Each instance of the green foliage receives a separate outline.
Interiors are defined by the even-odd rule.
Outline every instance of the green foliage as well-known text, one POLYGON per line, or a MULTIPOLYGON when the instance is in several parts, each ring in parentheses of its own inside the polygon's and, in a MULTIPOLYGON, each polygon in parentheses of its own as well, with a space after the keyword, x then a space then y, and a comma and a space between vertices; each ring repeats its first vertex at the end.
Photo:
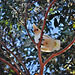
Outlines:
POLYGON ((48 11, 52 14, 53 14, 53 10, 52 8, 48 11))
MULTIPOLYGON (((11 68, 10 72, 14 73, 14 72, 11 68)), ((9 75, 11 75, 10 73, 9 75)))

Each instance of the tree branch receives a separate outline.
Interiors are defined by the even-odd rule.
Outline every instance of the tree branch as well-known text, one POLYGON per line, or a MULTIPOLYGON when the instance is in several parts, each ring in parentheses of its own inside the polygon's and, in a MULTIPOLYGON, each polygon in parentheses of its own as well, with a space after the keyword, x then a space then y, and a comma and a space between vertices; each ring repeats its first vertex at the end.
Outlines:
POLYGON ((49 61, 50 60, 54 57, 59 55, 66 51, 72 46, 75 41, 75 37, 72 42, 66 47, 62 50, 60 52, 54 53, 45 61, 43 65, 45 66, 49 61))
POLYGON ((2 58, 0 56, 0 60, 9 65, 17 74, 17 75, 21 75, 20 74, 16 68, 12 66, 12 65, 2 58))
POLYGON ((27 74, 28 72, 28 75, 30 75, 29 71, 27 69, 21 60, 18 59, 18 57, 16 57, 16 55, 12 52, 5 46, 3 42, 2 43, 0 39, 0 42, 8 51, 9 52, 20 62, 26 71, 27 74))
POLYGON ((38 46, 38 54, 40 63, 42 66, 42 61, 40 49, 41 42, 43 34, 44 27, 46 22, 47 15, 52 5, 52 3, 53 5, 56 0, 54 0, 49 6, 47 12, 46 12, 44 21, 42 29, 41 34, 40 40, 37 46, 38 46))
POLYGON ((53 4, 57 1, 55 0, 53 0, 51 4, 49 4, 48 10, 46 12, 44 20, 42 29, 41 33, 40 40, 38 44, 39 48, 40 47, 42 39, 43 33, 44 28, 45 26, 47 15, 52 5, 53 4))
MULTIPOLYGON (((27 75, 25 74, 24 74, 20 67, 19 66, 8 54, 7 50, 6 49, 7 54, 4 54, 5 57, 9 57, 10 60, 14 63, 17 68, 17 70, 18 70, 24 75, 27 75)), ((1 49, 1 50, 3 53, 5 52, 1 49)))
MULTIPOLYGON (((38 1, 40 1, 38 0, 36 1, 35 1, 32 3, 27 5, 25 9, 26 10, 25 13, 25 23, 23 24, 19 18, 19 22, 19 23, 23 25, 25 28, 28 34, 28 35, 34 44, 37 45, 33 39, 32 39, 31 35, 30 35, 26 25, 26 23, 27 11, 28 6, 32 5, 33 4, 38 1)), ((9 6, 18 14, 18 19, 19 17, 19 13, 10 5, 9 6)), ((22 10, 21 13, 22 15, 22 10)), ((22 7, 21 6, 21 8, 22 8, 22 7)))
POLYGON ((56 0, 53 0, 51 4, 49 6, 47 11, 46 12, 43 25, 41 33, 40 40, 37 46, 38 48, 38 54, 40 65, 40 71, 39 75, 43 75, 43 71, 44 67, 41 56, 41 51, 40 50, 42 49, 40 49, 42 38, 43 35, 43 31, 45 26, 47 15, 52 5, 52 3, 53 5, 56 0))
POLYGON ((27 28, 27 26, 25 26, 26 31, 27 31, 28 35, 33 43, 36 45, 37 45, 29 33, 28 29, 27 28))
POLYGON ((12 59, 12 61, 20 72, 24 75, 27 75, 25 74, 24 73, 15 61, 12 59))
POLYGON ((28 6, 32 5, 33 4, 38 1, 41 1, 39 0, 35 1, 34 2, 27 5, 25 9, 26 10, 25 13, 25 24, 23 25, 25 28, 30 38, 35 45, 37 45, 33 39, 32 39, 31 35, 30 35, 26 25, 27 14, 27 10, 28 6))

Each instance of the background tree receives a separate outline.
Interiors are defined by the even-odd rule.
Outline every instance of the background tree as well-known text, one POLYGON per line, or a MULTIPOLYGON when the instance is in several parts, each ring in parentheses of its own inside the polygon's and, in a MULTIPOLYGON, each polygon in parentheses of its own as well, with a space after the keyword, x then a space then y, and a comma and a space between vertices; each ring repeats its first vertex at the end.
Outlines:
MULTIPOLYGON (((41 0, 33 4, 31 4, 35 0, 2 0, 1 3, 1 8, 0 6, 1 11, 0 20, 0 40, 2 43, 0 45, 0 57, 1 57, 10 63, 17 68, 20 72, 20 74, 27 73, 28 73, 26 69, 28 69, 31 75, 32 74, 39 73, 40 66, 38 58, 38 52, 35 48, 35 46, 33 42, 31 40, 24 26, 21 24, 23 24, 25 23, 25 19, 26 19, 26 24, 28 31, 31 35, 32 38, 34 38, 33 29, 32 27, 34 22, 41 30, 43 26, 43 23, 47 9, 48 9, 49 3, 45 0, 41 0), (7 52, 7 48, 9 50, 19 58, 23 63, 23 64, 14 57, 14 55, 8 51, 7 52), (27 11, 26 8, 26 7, 29 3, 30 5, 27 7, 27 11), (22 65, 24 64, 26 67, 26 68, 22 65), (18 65, 18 67, 16 66, 18 65), (17 62, 17 65, 16 64, 17 62)), ((45 33, 56 39, 62 40, 61 41, 61 49, 65 48, 73 39, 75 36, 75 13, 75 9, 74 0, 57 0, 56 3, 54 3, 50 9, 48 14, 47 16, 44 33, 45 33)), ((75 74, 75 65, 74 67, 75 61, 75 44, 73 44, 71 48, 70 46, 70 49, 60 55, 55 57, 51 60, 48 63, 44 68, 44 75, 46 74, 57 75, 64 75, 75 74)), ((0 74, 6 75, 7 73, 8 75, 12 74, 16 75, 16 74, 9 66, 5 64, 1 61, 0 62, 0 74)), ((56 52, 57 51, 53 51, 55 52, 47 53, 42 52, 42 56, 43 62, 52 54, 56 52)), ((51 0, 50 3, 52 2, 51 0)))

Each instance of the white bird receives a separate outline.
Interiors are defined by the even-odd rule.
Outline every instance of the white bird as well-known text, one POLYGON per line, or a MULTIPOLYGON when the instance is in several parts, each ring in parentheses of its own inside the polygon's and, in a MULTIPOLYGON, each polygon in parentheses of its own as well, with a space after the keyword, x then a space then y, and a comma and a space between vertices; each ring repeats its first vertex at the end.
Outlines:
MULTIPOLYGON (((41 46, 41 51, 46 52, 51 52, 55 50, 60 50, 60 40, 55 40, 49 36, 45 34, 43 34, 43 39, 41 43, 42 43, 41 46)), ((37 26, 36 27, 34 23, 33 26, 33 31, 35 35, 34 38, 36 43, 38 43, 41 35, 41 31, 37 26)), ((36 48, 37 48, 37 47, 36 46, 36 48)))

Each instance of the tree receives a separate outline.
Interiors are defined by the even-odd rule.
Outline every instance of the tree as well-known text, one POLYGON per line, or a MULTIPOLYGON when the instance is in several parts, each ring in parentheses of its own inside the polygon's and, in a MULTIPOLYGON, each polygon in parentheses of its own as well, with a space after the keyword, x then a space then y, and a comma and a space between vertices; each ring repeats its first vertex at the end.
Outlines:
POLYGON ((53 0, 52 2, 48 3, 44 0, 39 0, 35 1, 31 0, 7 0, 9 1, 2 0, 1 3, 1 19, 0 24, 1 22, 0 29, 1 33, 0 40, 0 47, 1 45, 0 51, 0 55, 1 67, 2 73, 0 74, 14 74, 16 75, 16 72, 18 75, 20 74, 27 75, 37 73, 41 75, 43 74, 43 69, 44 71, 45 69, 44 74, 50 74, 52 75, 57 74, 57 75, 61 74, 65 75, 66 74, 73 74, 75 73, 74 70, 74 50, 75 46, 74 44, 75 40, 74 36, 75 34, 74 27, 75 29, 74 16, 74 2, 73 0, 71 1, 72 2, 63 0, 64 1, 58 0, 60 1, 53 0), (60 51, 56 52, 56 51, 49 53, 45 53, 40 51, 40 47, 44 28, 45 30, 44 32, 53 37, 61 40, 61 47, 62 47, 60 51), (42 30, 40 39, 38 46, 33 39, 34 38, 33 33, 32 24, 34 23, 42 30), (58 27, 59 33, 52 33, 53 30, 57 29, 58 27), (39 50, 34 49, 35 45, 37 45, 38 49, 39 50), (10 66, 5 65, 4 63, 8 64, 10 66), (40 73, 39 73, 39 69, 40 69, 40 73), (36 69, 33 68, 36 67, 36 69), (70 49, 68 48, 71 47, 70 49), (53 25, 54 23, 54 27, 53 25), (42 58, 41 56, 42 54, 42 58), (38 59, 39 57, 39 61, 38 59), (33 71, 34 69, 34 73, 33 71), (64 48, 66 49, 63 49, 64 48), (67 50, 69 51, 66 51, 67 50), (67 52, 64 52, 65 51, 67 52), (54 57, 56 58, 53 58, 54 57), (49 61, 50 60, 52 61, 49 61))

